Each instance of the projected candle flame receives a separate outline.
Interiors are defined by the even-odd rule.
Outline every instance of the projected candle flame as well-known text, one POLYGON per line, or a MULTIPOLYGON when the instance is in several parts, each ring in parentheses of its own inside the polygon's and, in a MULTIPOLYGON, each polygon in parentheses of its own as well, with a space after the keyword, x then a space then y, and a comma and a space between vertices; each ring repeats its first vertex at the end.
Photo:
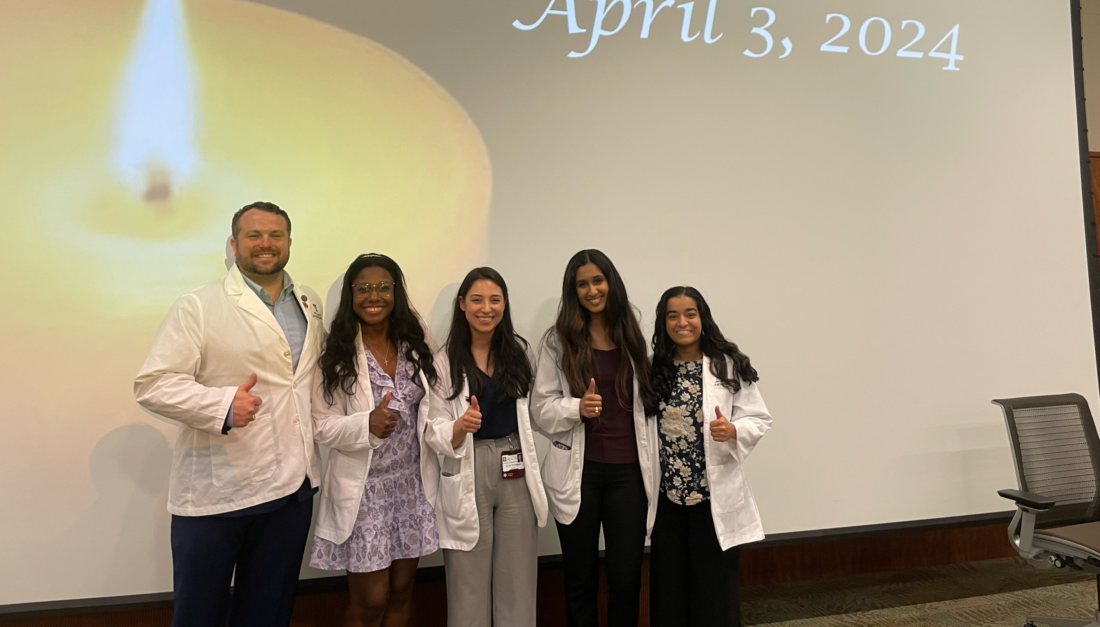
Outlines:
POLYGON ((181 0, 149 0, 145 7, 131 57, 123 79, 116 131, 115 166, 122 181, 148 202, 162 202, 171 198, 176 188, 192 177, 200 166, 194 143, 196 122, 194 73, 181 0))

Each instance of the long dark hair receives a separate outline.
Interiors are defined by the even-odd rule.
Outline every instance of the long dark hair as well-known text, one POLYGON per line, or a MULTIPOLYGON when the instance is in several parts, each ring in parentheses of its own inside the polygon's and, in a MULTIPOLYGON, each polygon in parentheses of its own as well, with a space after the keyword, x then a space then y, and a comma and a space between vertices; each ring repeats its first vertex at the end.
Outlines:
POLYGON ((350 265, 344 276, 339 305, 324 345, 324 350, 319 360, 322 376, 325 401, 331 404, 334 399, 333 394, 338 387, 349 396, 354 394, 356 382, 359 374, 356 350, 356 339, 360 331, 360 320, 353 307, 352 283, 364 268, 378 267, 388 271, 394 280, 393 308, 389 316, 388 339, 398 346, 404 341, 407 347, 405 356, 414 366, 412 380, 419 385, 418 375, 422 370, 431 385, 439 380, 420 318, 409 302, 404 276, 398 264, 388 256, 372 253, 358 256, 350 265))
POLYGON ((529 392, 533 375, 526 351, 528 343, 515 332, 510 312, 508 289, 502 276, 494 268, 483 267, 470 270, 461 284, 455 299, 450 329, 446 342, 446 348, 453 388, 450 400, 461 395, 463 376, 468 383, 471 395, 477 396, 482 394, 482 385, 478 367, 471 351, 472 333, 461 304, 474 283, 479 280, 488 280, 500 287, 504 300, 503 316, 494 331, 490 346, 489 359, 494 365, 493 378, 499 390, 498 400, 525 398, 529 392))
POLYGON ((714 319, 709 305, 697 289, 689 286, 678 286, 666 290, 661 297, 656 309, 656 318, 652 342, 653 354, 653 375, 655 392, 663 399, 667 398, 672 392, 676 377, 676 370, 673 364, 676 346, 668 334, 665 321, 669 299, 686 295, 695 301, 701 322, 702 332, 700 339, 700 347, 703 354, 710 359, 710 372, 726 387, 736 394, 741 388, 743 382, 755 382, 759 380, 758 372, 752 367, 748 356, 741 352, 737 345, 724 337, 714 319), (733 373, 728 370, 727 357, 733 363, 733 373))
POLYGON ((632 397, 632 384, 627 375, 632 364, 639 384, 640 398, 647 415, 656 414, 657 397, 650 382, 649 365, 645 342, 635 311, 628 298, 624 283, 611 260, 599 250, 589 249, 576 253, 568 262, 563 278, 561 297, 553 330, 556 334, 561 350, 561 367, 574 397, 582 397, 593 375, 593 352, 589 329, 591 313, 579 303, 576 286, 576 277, 579 269, 589 263, 596 265, 607 281, 608 291, 604 313, 609 339, 617 347, 621 348, 615 390, 620 404, 625 408, 632 397))

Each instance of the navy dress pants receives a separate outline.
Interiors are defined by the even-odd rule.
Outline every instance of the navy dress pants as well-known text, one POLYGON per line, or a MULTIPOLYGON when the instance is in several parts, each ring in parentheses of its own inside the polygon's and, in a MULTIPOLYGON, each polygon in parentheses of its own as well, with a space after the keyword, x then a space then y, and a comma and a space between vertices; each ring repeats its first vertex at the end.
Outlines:
POLYGON ((256 514, 229 516, 222 515, 191 517, 172 516, 171 541, 173 557, 174 599, 173 627, 225 627, 227 619, 230 627, 286 627, 290 622, 300 569, 312 515, 313 498, 299 499, 292 495, 277 509, 256 514))

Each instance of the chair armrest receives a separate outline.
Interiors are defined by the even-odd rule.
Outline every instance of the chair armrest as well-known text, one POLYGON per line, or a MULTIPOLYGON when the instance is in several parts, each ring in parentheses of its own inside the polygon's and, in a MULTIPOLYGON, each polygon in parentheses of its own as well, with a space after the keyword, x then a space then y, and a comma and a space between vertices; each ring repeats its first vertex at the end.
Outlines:
POLYGON ((997 492, 1002 497, 1014 501, 1017 505, 1040 511, 1048 510, 1056 504, 1056 500, 1020 490, 1012 489, 1004 489, 997 492))

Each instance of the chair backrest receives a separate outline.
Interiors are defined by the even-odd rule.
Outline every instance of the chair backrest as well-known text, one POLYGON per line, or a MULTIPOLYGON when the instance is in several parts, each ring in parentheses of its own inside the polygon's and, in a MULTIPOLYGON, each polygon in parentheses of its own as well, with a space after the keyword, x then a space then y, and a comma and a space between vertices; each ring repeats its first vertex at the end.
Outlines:
POLYGON ((1056 395, 993 400, 1004 412, 1012 447, 1020 490, 1058 500, 1053 508, 1037 515, 1037 528, 1047 528, 1100 520, 1100 493, 1097 472, 1100 468, 1100 441, 1086 400, 1078 394, 1056 395))

